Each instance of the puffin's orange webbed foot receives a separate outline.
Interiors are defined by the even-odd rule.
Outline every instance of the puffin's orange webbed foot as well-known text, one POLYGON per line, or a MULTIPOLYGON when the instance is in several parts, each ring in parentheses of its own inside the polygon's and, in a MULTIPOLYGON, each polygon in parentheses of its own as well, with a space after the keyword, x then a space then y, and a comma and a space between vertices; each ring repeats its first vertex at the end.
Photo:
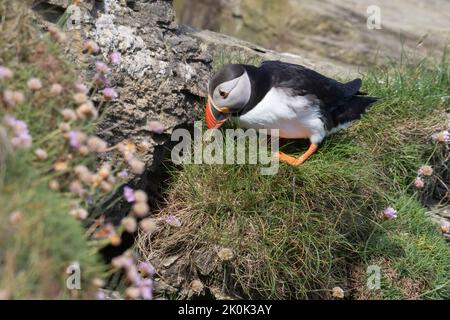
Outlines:
POLYGON ((297 158, 287 155, 286 154, 282 152, 278 152, 276 155, 282 163, 283 162, 284 162, 294 166, 297 166, 302 164, 317 150, 318 146, 317 144, 311 144, 308 150, 301 156, 297 158))

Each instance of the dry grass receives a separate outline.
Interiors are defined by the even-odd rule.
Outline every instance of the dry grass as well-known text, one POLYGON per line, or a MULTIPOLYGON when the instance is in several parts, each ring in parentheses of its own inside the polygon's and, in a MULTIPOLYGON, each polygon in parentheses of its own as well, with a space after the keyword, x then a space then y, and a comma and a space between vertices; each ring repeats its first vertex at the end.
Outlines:
POLYGON ((419 300, 422 298, 422 294, 427 286, 423 278, 416 278, 404 277, 399 274, 395 266, 394 262, 385 257, 379 257, 371 262, 372 265, 379 266, 382 272, 381 274, 382 280, 382 289, 376 290, 370 290, 366 284, 367 279, 366 266, 362 265, 357 266, 352 270, 350 278, 351 279, 352 297, 356 300, 366 300, 373 299, 378 300, 388 298, 392 298, 387 294, 383 294, 387 287, 393 288, 393 290, 398 297, 403 297, 410 300, 419 300))

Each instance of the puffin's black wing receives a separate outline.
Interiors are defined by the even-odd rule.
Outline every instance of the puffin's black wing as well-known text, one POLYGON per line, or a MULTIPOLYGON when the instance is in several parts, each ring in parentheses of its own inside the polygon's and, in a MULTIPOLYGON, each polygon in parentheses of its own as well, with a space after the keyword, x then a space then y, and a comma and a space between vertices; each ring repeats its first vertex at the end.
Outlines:
POLYGON ((317 72, 300 65, 291 64, 279 61, 265 61, 260 66, 260 70, 271 76, 271 86, 276 87, 285 88, 291 90, 293 95, 305 95, 310 94, 314 95, 321 101, 322 107, 330 111, 343 103, 358 93, 362 83, 362 79, 356 79, 350 82, 344 84, 335 80, 322 75, 317 72))

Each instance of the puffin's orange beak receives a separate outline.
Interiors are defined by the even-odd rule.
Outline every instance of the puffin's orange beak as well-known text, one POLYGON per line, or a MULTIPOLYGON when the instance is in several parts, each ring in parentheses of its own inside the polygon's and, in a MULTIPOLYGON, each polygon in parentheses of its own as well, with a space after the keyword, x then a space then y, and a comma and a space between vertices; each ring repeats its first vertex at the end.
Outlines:
POLYGON ((215 129, 220 128, 227 119, 228 119, 229 115, 225 114, 224 112, 228 112, 228 108, 221 108, 223 109, 223 113, 218 111, 214 108, 211 106, 211 102, 209 96, 208 98, 205 110, 206 116, 206 124, 209 130, 210 129, 215 129))

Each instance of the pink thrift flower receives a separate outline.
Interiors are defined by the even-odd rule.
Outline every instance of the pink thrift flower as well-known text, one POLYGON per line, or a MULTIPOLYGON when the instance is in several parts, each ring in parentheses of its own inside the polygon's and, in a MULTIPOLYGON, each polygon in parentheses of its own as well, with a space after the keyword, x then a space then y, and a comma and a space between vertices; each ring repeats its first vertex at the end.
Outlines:
POLYGON ((10 127, 13 128, 17 122, 17 119, 14 117, 9 115, 5 115, 3 121, 4 119, 5 124, 10 127))
POLYGON ((118 177, 123 178, 127 178, 129 175, 127 170, 124 170, 120 171, 117 175, 118 177))
POLYGON ((12 116, 6 115, 4 119, 5 124, 13 131, 14 135, 11 139, 11 144, 16 148, 30 148, 32 144, 32 138, 28 131, 27 125, 23 120, 19 120, 12 116))
POLYGON ((96 73, 93 78, 96 85, 101 86, 108 86, 110 85, 110 81, 105 75, 100 73, 96 73))
POLYGON ((12 108, 19 104, 22 104, 25 100, 25 98, 22 92, 18 91, 15 91, 7 89, 3 91, 3 100, 8 107, 12 108))
POLYGON ((30 135, 26 133, 24 134, 20 134, 22 135, 14 137, 11 139, 11 143, 13 147, 18 148, 26 149, 31 147, 32 143, 32 139, 30 135))
POLYGON ((76 92, 80 93, 84 93, 86 94, 88 93, 88 89, 86 85, 82 83, 78 83, 80 82, 74 84, 76 92))
POLYGON ((112 52, 110 55, 110 61, 111 63, 116 65, 120 63, 121 59, 121 55, 120 53, 116 51, 117 52, 112 52))
POLYGON ((431 176, 433 174, 433 170, 431 166, 427 165, 424 165, 420 167, 417 173, 422 176, 431 176))
POLYGON ((423 179, 421 177, 417 177, 414 182, 415 188, 420 189, 424 188, 425 184, 423 179))
POLYGON ((390 207, 384 209, 383 213, 385 218, 389 219, 389 220, 397 218, 397 212, 394 208, 390 207))
POLYGON ((99 46, 98 45, 95 41, 91 40, 87 40, 84 44, 83 46, 83 50, 88 52, 90 54, 95 54, 99 52, 100 50, 99 46))
POLYGON ((33 91, 37 91, 41 89, 43 85, 42 84, 41 80, 37 78, 32 78, 28 80, 27 85, 29 89, 33 91))
POLYGON ((106 88, 102 90, 102 92, 103 96, 106 101, 110 101, 114 100, 118 98, 118 94, 115 89, 111 88, 106 88))
POLYGON ((106 300, 106 293, 105 295, 104 291, 100 290, 98 290, 96 294, 96 299, 99 300, 106 300))
POLYGON ((162 134, 164 131, 164 127, 160 122, 156 121, 150 121, 148 125, 148 131, 158 134, 162 134))
POLYGON ((153 266, 150 262, 140 262, 138 266, 139 271, 140 270, 148 276, 153 276, 155 272, 155 268, 153 266))
POLYGON ((450 222, 446 221, 441 224, 441 229, 442 233, 446 234, 450 234, 450 222))
POLYGON ((125 255, 121 255, 114 258, 111 261, 112 266, 116 268, 123 268, 128 269, 132 267, 134 263, 132 258, 125 255))
POLYGON ((69 139, 69 145, 76 150, 77 150, 82 146, 86 139, 86 135, 84 133, 77 131, 71 130, 68 135, 69 139))
POLYGON ((127 202, 131 203, 135 201, 135 199, 134 190, 131 188, 127 186, 125 186, 123 190, 123 195, 127 202))
POLYGON ((153 298, 153 294, 152 289, 150 286, 145 286, 140 288, 141 292, 141 297, 145 300, 151 300, 153 298))
POLYGON ((450 142, 450 134, 447 130, 443 130, 445 131, 442 131, 433 135, 432 137, 435 142, 443 143, 447 143, 450 142))
POLYGON ((11 90, 7 89, 3 91, 3 100, 7 106, 11 108, 15 106, 16 104, 13 98, 13 91, 11 90))
POLYGON ((181 224, 180 220, 173 215, 170 215, 166 217, 165 222, 170 225, 174 227, 180 227, 181 225, 181 224))
POLYGON ((96 71, 102 74, 107 74, 111 72, 111 69, 104 63, 99 61, 95 63, 96 69, 96 71))
POLYGON ((60 95, 62 93, 63 89, 62 85, 58 83, 53 83, 50 89, 50 91, 51 95, 56 96, 60 95))
POLYGON ((0 79, 11 79, 13 77, 13 73, 9 68, 2 66, 0 66, 0 79))
POLYGON ((134 264, 129 267, 125 269, 127 269, 126 275, 129 281, 130 280, 133 284, 138 285, 143 280, 134 264))

